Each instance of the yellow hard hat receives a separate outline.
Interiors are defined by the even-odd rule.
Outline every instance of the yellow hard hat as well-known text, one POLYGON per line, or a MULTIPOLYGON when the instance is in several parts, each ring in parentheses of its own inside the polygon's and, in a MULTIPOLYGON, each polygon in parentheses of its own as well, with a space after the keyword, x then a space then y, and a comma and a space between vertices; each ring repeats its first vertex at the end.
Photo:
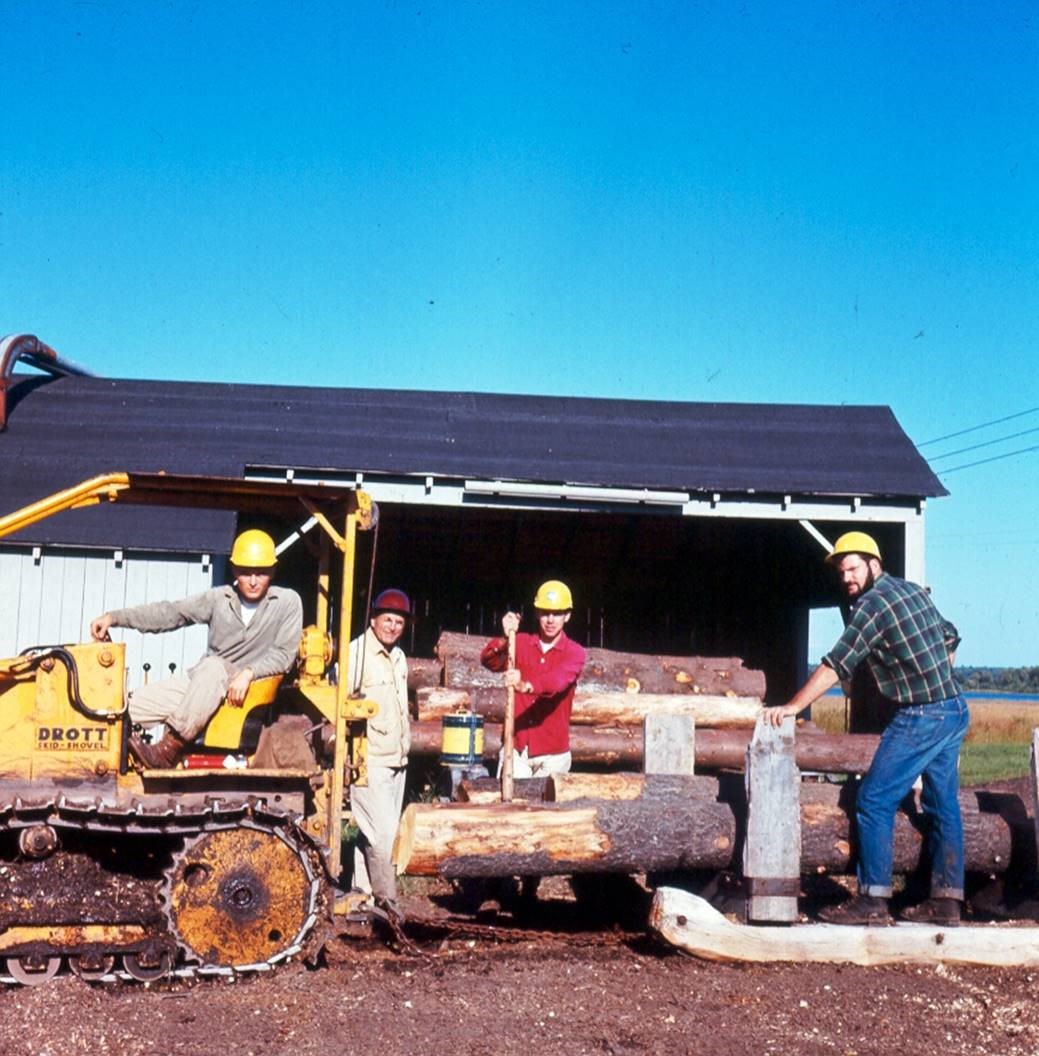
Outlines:
POLYGON ((230 558, 230 563, 240 568, 269 568, 275 566, 277 562, 274 540, 268 533, 257 529, 249 529, 239 534, 235 539, 230 558))
POLYGON ((557 580, 550 580, 541 584, 536 593, 533 604, 538 610, 557 612, 570 611, 573 606, 571 591, 565 583, 557 580))
POLYGON ((881 555, 877 542, 869 535, 860 531, 851 531, 840 535, 826 559, 829 564, 848 554, 858 553, 881 559, 881 555))

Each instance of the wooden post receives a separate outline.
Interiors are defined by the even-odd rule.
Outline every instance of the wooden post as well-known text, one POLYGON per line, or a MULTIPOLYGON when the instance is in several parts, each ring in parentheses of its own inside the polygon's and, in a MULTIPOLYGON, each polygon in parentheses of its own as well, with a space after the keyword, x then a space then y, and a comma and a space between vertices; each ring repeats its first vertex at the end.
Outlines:
POLYGON ((800 791, 800 773, 796 765, 794 745, 795 733, 794 718, 788 717, 778 729, 763 719, 759 719, 747 751, 745 770, 745 785, 747 797, 747 827, 743 859, 747 921, 789 922, 798 920, 797 898, 800 888, 801 842, 800 791))
MULTIPOLYGON (((513 799, 514 791, 513 759, 514 751, 515 703, 515 688, 510 685, 507 689, 506 709, 503 726, 502 749, 501 798, 503 802, 509 802, 513 799)), ((516 651, 516 638, 514 630, 508 633, 508 670, 515 669, 516 651)))
POLYGON ((695 721, 691 715, 673 714, 647 714, 644 723, 644 773, 649 774, 667 774, 690 775, 694 774, 695 752, 695 721))

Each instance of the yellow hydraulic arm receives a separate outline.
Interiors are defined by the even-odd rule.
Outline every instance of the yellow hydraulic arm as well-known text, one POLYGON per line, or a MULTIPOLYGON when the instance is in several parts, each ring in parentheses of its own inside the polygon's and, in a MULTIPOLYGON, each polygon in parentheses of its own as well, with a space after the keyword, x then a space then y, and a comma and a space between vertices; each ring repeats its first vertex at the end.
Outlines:
POLYGON ((130 487, 130 479, 127 473, 112 473, 99 476, 49 496, 0 518, 0 539, 66 510, 98 504, 102 501, 115 501, 120 493, 130 487))

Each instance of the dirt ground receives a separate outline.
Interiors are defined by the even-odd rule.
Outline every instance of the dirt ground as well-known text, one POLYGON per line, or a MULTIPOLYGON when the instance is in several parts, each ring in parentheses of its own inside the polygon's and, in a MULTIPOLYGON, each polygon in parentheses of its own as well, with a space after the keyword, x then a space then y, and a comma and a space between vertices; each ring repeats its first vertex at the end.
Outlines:
MULTIPOLYGON (((0 990, 0 1053, 4 1056, 131 1056, 216 1053, 240 1056, 450 1053, 465 1056, 508 1054, 580 1054, 691 1053, 722 1056, 836 1053, 842 1056, 870 1056, 902 1052, 1010 1056, 1039 1053, 1039 971, 908 966, 889 968, 793 965, 723 965, 700 962, 637 934, 592 928, 563 937, 547 935, 507 942, 459 937, 423 940, 426 957, 397 953, 373 936, 334 939, 323 967, 288 966, 266 976, 243 980, 91 985, 63 976, 44 986, 0 990)), ((572 905, 551 884, 534 923, 557 926, 572 905)), ((429 911, 425 898, 409 897, 408 911, 429 911)))
MULTIPOLYGON (((1039 969, 720 964, 697 961, 645 935, 634 922, 645 920, 645 906, 634 882, 626 891, 595 880, 585 899, 599 891, 603 905, 627 898, 632 911, 621 927, 580 911, 564 878, 543 880, 535 909, 522 921, 541 930, 507 941, 458 936, 447 939, 417 933, 424 956, 402 953, 371 933, 335 938, 328 947, 325 965, 312 970, 296 964, 250 979, 90 985, 65 975, 41 987, 0 987, 0 1056, 163 1056, 225 1053, 229 1056, 388 1056, 442 1053, 454 1056, 689 1054, 704 1056, 915 1055, 1039 1056, 1039 969)), ((416 888, 413 883, 405 900, 406 912, 423 916, 444 913, 446 888, 416 888)), ((1005 782, 1005 790, 1024 792, 1025 782, 1005 782)))

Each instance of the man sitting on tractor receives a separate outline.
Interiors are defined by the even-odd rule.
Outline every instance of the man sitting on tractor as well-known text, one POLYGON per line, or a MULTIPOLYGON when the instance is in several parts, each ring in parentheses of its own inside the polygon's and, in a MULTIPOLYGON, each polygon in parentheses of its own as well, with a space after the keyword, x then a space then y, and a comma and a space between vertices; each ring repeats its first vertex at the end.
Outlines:
POLYGON ((148 769, 171 768, 177 764, 189 744, 206 725, 224 698, 234 706, 242 706, 252 680, 285 673, 295 661, 302 630, 302 602, 296 591, 271 585, 277 560, 273 538, 265 532, 253 529, 242 532, 235 540, 230 559, 233 585, 219 586, 181 600, 149 603, 105 613, 91 621, 90 630, 94 641, 108 640, 110 627, 128 628, 147 633, 165 632, 193 624, 208 625, 208 653, 184 676, 178 675, 132 690, 128 703, 131 720, 142 725, 165 723, 164 735, 153 745, 135 733, 130 739, 130 751, 148 769))

